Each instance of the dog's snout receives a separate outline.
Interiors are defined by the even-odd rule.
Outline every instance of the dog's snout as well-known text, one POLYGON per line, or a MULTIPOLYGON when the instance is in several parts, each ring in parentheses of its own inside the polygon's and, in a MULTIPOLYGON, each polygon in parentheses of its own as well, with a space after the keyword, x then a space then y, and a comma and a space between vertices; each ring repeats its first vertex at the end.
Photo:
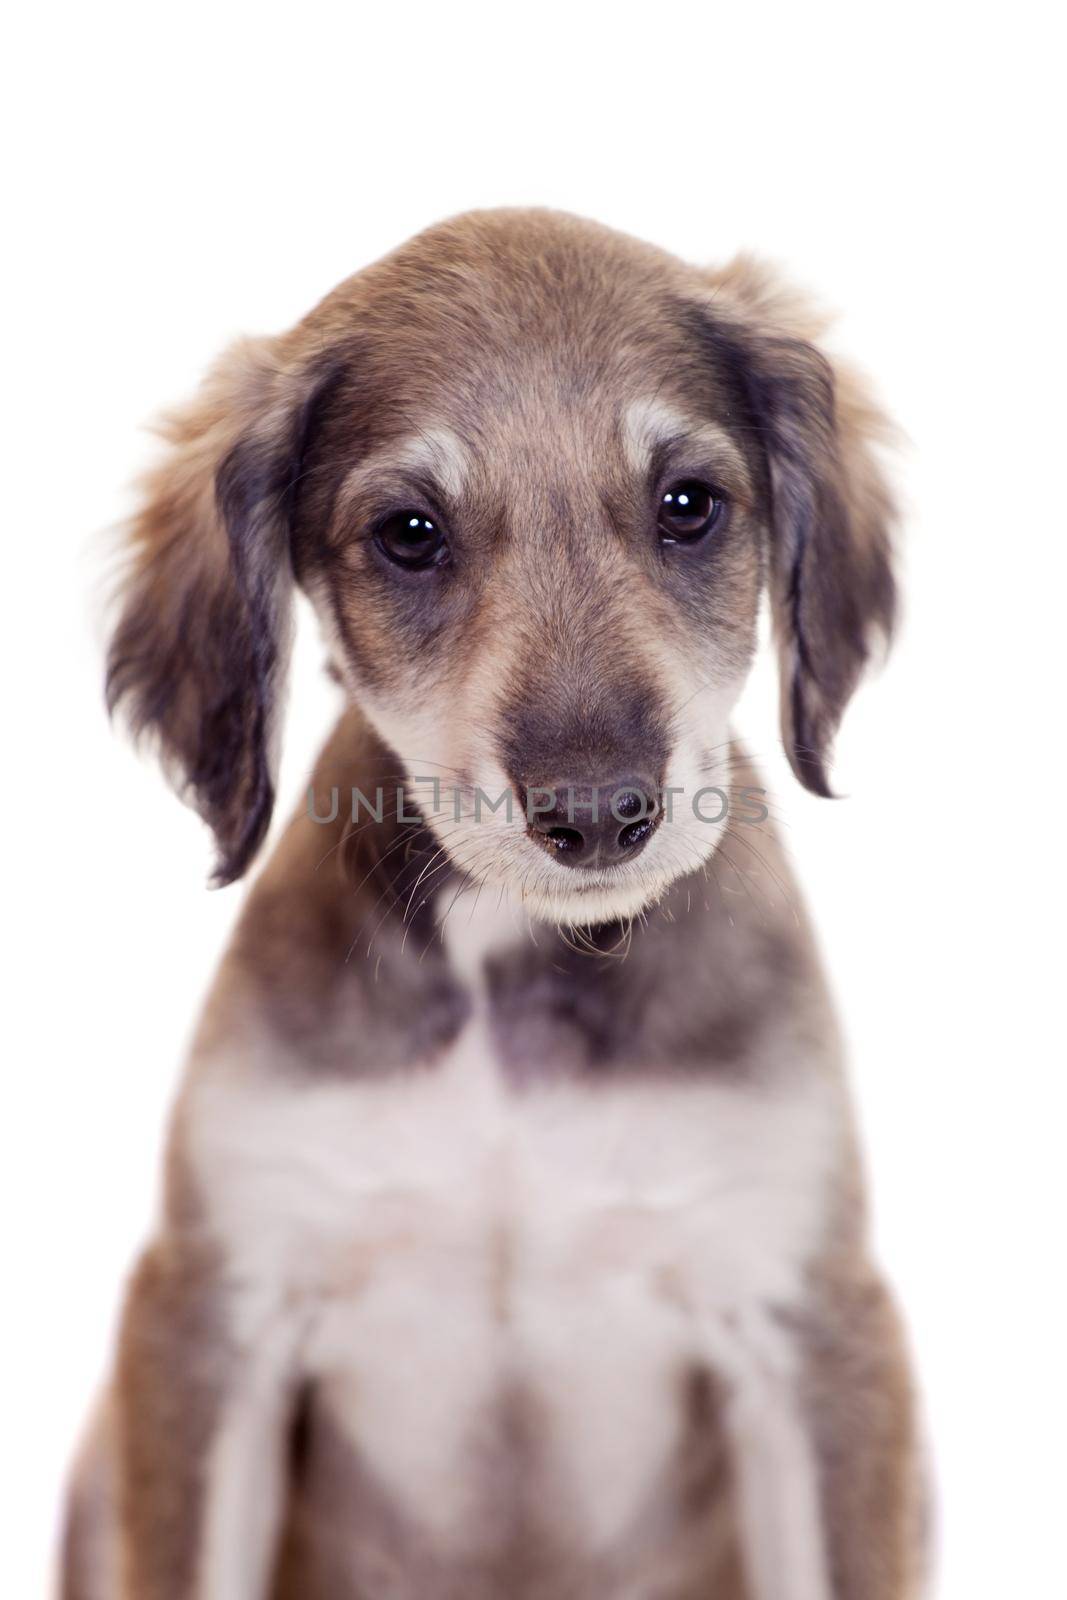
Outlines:
POLYGON ((659 786, 647 778, 629 776, 598 784, 559 783, 526 789, 524 803, 528 829, 532 837, 563 865, 587 868, 620 863, 639 854, 658 824, 662 810, 659 786))

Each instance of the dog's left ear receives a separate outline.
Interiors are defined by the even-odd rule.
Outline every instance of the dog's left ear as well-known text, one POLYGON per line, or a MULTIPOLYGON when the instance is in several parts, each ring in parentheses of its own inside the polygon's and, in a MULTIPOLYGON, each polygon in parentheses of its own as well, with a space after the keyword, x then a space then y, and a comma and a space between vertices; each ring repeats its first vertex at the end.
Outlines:
POLYGON ((212 828, 219 849, 214 881, 223 885, 242 875, 265 835, 273 809, 278 708, 288 657, 292 578, 287 501, 298 475, 315 403, 338 369, 338 361, 290 359, 283 340, 242 341, 224 355, 189 408, 171 417, 163 428, 169 451, 145 483, 142 506, 131 527, 131 559, 108 658, 107 693, 109 708, 122 708, 135 735, 151 737, 175 786, 212 828))
POLYGON ((813 793, 831 796, 828 768, 833 740, 844 709, 877 642, 888 643, 894 622, 896 594, 892 568, 893 502, 877 458, 877 445, 889 438, 890 428, 854 374, 829 360, 812 341, 822 326, 753 262, 742 258, 715 278, 713 294, 700 316, 703 333, 721 370, 725 365, 744 415, 739 420, 762 441, 771 513, 770 593, 780 672, 782 738, 794 774, 813 793))

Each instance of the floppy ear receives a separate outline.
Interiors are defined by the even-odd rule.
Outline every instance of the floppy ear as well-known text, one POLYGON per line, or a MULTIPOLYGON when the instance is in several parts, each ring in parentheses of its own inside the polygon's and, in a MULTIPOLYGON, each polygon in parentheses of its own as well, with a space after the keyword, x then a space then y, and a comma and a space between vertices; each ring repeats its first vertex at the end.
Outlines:
POLYGON ((708 315, 742 394, 747 423, 763 439, 772 519, 770 589, 781 686, 781 723, 784 746, 795 775, 815 794, 832 795, 827 770, 836 729, 879 635, 887 644, 896 612, 892 564, 893 503, 877 459, 876 446, 891 430, 853 373, 829 361, 810 340, 822 327, 754 264, 742 258, 720 275, 708 315))
POLYGON ((124 711, 135 737, 152 736, 170 779, 214 831, 219 852, 213 882, 227 884, 243 874, 267 830, 274 801, 276 721, 288 654, 292 581, 287 520, 288 491, 298 476, 312 404, 324 381, 324 368, 298 369, 283 359, 281 341, 244 341, 230 350, 206 380, 195 403, 163 425, 170 451, 146 481, 143 506, 131 527, 131 560, 107 665, 107 705, 124 711))

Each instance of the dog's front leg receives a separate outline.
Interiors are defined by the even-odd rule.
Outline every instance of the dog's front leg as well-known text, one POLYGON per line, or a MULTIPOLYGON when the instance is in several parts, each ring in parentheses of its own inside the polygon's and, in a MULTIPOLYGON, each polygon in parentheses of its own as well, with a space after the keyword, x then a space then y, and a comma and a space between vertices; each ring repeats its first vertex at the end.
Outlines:
POLYGON ((704 1343, 709 1362, 725 1389, 722 1417, 733 1468, 743 1566, 751 1600, 837 1600, 831 1586, 821 1510, 817 1451, 802 1407, 799 1364, 792 1340, 769 1313, 758 1309, 707 1318, 704 1343))
POLYGON ((792 1324, 803 1374, 804 1408, 818 1459, 822 1514, 834 1600, 913 1600, 925 1590, 926 1493, 910 1367, 895 1305, 877 1275, 863 1262, 853 1262, 814 1277, 810 1304, 792 1324))
POLYGON ((752 1600, 910 1600, 922 1590, 922 1510, 911 1386, 894 1309, 880 1282, 864 1269, 821 1291, 815 1303, 794 1316, 768 1310, 715 1319, 708 1326, 708 1357, 725 1381, 724 1417, 734 1468, 744 1566, 752 1600))
POLYGON ((301 1324, 292 1310, 265 1302, 253 1311, 242 1302, 240 1332, 235 1325, 236 1286, 225 1280, 209 1248, 168 1237, 147 1252, 134 1277, 127 1300, 117 1370, 117 1442, 123 1600, 263 1600, 268 1591, 285 1495, 286 1443, 297 1382, 301 1324))

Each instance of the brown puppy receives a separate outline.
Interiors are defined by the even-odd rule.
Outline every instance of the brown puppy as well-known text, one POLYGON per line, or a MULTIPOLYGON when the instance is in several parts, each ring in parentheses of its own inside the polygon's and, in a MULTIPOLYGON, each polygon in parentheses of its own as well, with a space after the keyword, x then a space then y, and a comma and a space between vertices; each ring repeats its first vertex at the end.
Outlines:
POLYGON ((343 285, 286 337, 238 346, 170 430, 171 452, 147 487, 108 687, 216 833, 221 882, 245 871, 268 827, 293 581, 312 598, 350 702, 314 773, 311 794, 252 891, 200 1029, 173 1124, 164 1218, 129 1290, 114 1385, 76 1474, 66 1554, 67 1600, 648 1599, 901 1600, 918 1588, 918 1490, 910 1387, 892 1309, 867 1260, 860 1179, 832 1015, 784 859, 728 722, 753 652, 760 593, 769 588, 781 666, 783 739, 800 781, 826 794, 829 742, 871 645, 892 623, 888 498, 870 449, 880 421, 858 387, 808 342, 819 330, 751 264, 707 274, 596 226, 545 212, 476 213, 433 229, 343 285))

